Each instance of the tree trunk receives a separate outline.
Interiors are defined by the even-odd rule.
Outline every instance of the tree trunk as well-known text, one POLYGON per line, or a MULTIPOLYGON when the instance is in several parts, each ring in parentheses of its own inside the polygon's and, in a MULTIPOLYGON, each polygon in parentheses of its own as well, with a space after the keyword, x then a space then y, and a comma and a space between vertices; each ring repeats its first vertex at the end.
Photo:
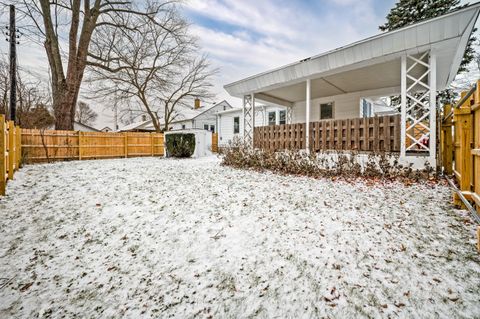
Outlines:
POLYGON ((65 83, 55 90, 57 94, 53 94, 53 106, 55 118, 55 130, 74 130, 74 120, 75 106, 77 99, 80 84, 79 87, 69 88, 65 83))

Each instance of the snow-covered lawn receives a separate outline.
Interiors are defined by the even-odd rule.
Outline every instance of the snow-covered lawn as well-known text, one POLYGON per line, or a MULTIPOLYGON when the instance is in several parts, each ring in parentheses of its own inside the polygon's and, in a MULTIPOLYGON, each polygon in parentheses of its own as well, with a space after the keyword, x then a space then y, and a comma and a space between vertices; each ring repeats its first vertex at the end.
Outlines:
POLYGON ((325 317, 336 318, 380 317, 469 318, 480 317, 480 259, 474 244, 473 225, 450 206, 450 189, 441 185, 416 185, 407 187, 397 183, 386 186, 286 176, 237 170, 220 166, 218 159, 170 160, 155 158, 141 158, 61 163, 25 166, 8 186, 8 196, 0 199, 0 277, 11 280, 0 290, 0 318, 58 318, 179 317, 248 318, 252 317, 299 318, 325 317))

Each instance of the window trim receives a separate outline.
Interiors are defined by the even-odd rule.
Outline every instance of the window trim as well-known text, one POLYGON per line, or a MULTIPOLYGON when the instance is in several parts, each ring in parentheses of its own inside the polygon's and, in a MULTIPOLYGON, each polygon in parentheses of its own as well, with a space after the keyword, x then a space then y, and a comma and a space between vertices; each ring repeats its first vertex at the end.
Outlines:
POLYGON ((234 116, 233 119, 233 134, 239 134, 240 132, 240 116, 234 116), (236 119, 238 119, 238 125, 236 128, 235 123, 236 119))
POLYGON ((319 104, 319 116, 320 120, 331 120, 335 119, 335 102, 333 101, 329 102, 323 102, 319 104), (332 105, 332 118, 326 119, 322 119, 322 105, 327 105, 330 104, 332 105))

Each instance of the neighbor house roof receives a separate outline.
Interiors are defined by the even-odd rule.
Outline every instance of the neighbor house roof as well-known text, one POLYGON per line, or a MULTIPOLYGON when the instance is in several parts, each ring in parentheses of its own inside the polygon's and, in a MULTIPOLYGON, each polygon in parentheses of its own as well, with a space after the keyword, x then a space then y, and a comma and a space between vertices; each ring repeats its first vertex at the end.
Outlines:
MULTIPOLYGON (((182 111, 177 119, 171 122, 171 124, 187 121, 193 120, 211 109, 221 104, 227 104, 228 107, 232 107, 226 100, 222 100, 224 101, 207 106, 200 107, 199 109, 186 109, 182 111)), ((120 131, 143 130, 153 130, 155 129, 153 125, 151 120, 145 121, 132 123, 121 128, 120 131)))
POLYGON ((201 108, 196 110, 194 109, 189 111, 195 111, 195 113, 191 113, 184 117, 180 119, 173 121, 172 123, 182 122, 188 120, 192 120, 200 116, 211 109, 221 104, 227 104, 228 107, 231 108, 233 107, 225 100, 207 107, 201 108))
POLYGON ((430 50, 436 54, 437 60, 437 89, 441 90, 448 86, 455 77, 464 54, 465 49, 479 13, 480 2, 442 16, 417 23, 389 32, 383 33, 288 65, 249 77, 223 86, 230 95, 238 97, 253 93, 258 93, 258 99, 275 99, 289 103, 304 100, 304 88, 298 84, 303 84, 306 79, 319 79, 318 86, 322 85, 322 92, 312 92, 312 98, 337 95, 353 92, 371 90, 381 88, 400 88, 400 56, 407 54, 412 55, 430 50), (285 91, 286 85, 290 85, 291 92, 285 91))
POLYGON ((145 129, 145 125, 146 127, 150 122, 151 124, 151 120, 145 120, 147 121, 136 122, 126 125, 118 130, 120 131, 124 131, 139 130, 145 129))

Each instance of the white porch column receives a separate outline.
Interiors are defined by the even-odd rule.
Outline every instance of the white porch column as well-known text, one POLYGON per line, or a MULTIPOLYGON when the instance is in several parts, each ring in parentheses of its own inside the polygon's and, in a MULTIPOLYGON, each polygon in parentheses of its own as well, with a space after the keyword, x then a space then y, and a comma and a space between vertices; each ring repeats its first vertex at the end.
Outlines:
POLYGON ((404 55, 402 55, 401 80, 401 88, 402 92, 401 97, 401 104, 400 135, 400 157, 404 158, 407 154, 407 134, 406 136, 407 130, 407 57, 404 55))
POLYGON ((429 80, 430 92, 430 119, 429 117, 430 123, 430 143, 429 141, 430 152, 429 156, 430 164, 434 169, 437 163, 436 160, 436 109, 437 105, 436 82, 436 54, 431 51, 429 60, 430 68, 429 80))
POLYGON ((426 51, 412 55, 406 55, 401 57, 401 139, 400 162, 403 164, 413 164, 415 168, 424 168, 427 162, 432 168, 436 168, 436 57, 434 52, 426 51))
POLYGON ((254 130, 255 112, 254 106, 255 104, 254 97, 254 93, 249 95, 245 95, 243 99, 243 141, 246 146, 253 147, 253 134, 254 130))
POLYGON ((307 151, 309 150, 310 134, 310 129, 309 131, 310 125, 310 119, 311 99, 311 80, 307 78, 306 85, 306 125, 305 127, 306 131, 305 138, 306 136, 305 147, 307 151))
POLYGON ((288 108, 287 106, 286 113, 286 124, 291 124, 293 123, 292 118, 293 108, 294 107, 290 106, 288 108))

